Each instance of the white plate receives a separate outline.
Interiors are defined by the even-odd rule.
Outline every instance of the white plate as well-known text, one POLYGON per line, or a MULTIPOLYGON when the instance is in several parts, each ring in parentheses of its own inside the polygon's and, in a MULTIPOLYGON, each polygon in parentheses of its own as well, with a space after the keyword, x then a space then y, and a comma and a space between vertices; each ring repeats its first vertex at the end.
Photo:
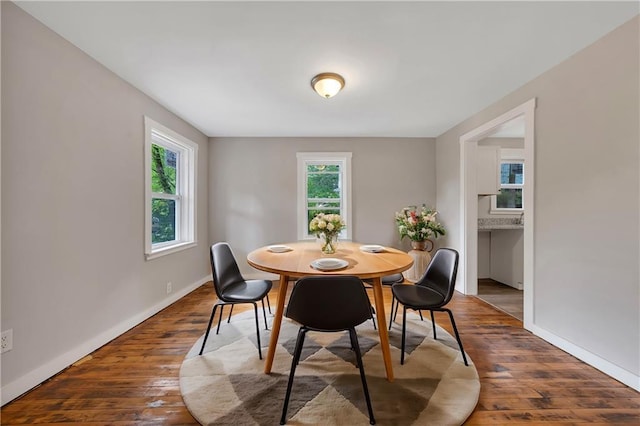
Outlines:
POLYGON ((378 245, 363 245, 361 246, 360 247, 361 251, 363 251, 373 253, 377 253, 385 251, 385 247, 378 245))
POLYGON ((281 253, 291 251, 292 249, 291 247, 284 245, 272 245, 267 247, 267 250, 271 252, 277 253, 281 253))
POLYGON ((342 259, 332 258, 324 258, 320 259, 317 259, 311 262, 311 266, 316 269, 323 271, 328 271, 340 269, 348 266, 348 262, 342 259))

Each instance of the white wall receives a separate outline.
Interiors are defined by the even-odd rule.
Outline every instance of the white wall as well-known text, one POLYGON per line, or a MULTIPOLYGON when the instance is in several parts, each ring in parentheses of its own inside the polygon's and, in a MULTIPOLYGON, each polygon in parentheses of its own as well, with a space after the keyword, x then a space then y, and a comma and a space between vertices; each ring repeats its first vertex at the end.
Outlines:
POLYGON ((534 323, 538 334, 637 388, 640 384, 640 284, 638 261, 640 256, 639 156, 639 21, 638 16, 603 38, 437 138, 437 187, 438 207, 451 230, 447 243, 460 248, 460 155, 459 136, 533 98, 537 98, 535 125, 535 154, 536 158, 534 260, 534 323))
POLYGON ((250 251, 263 245, 296 240, 296 156, 296 152, 337 151, 352 152, 352 173, 353 211, 352 240, 364 243, 372 243, 408 249, 408 242, 400 243, 394 220, 394 213, 407 205, 424 203, 435 206, 435 139, 410 138, 211 138, 209 154, 210 207, 210 241, 229 241, 245 275, 253 272, 244 260, 250 251))
POLYGON ((10 400, 134 325, 198 284, 208 275, 207 178, 208 138, 128 84, 11 3, 2 1, 2 269, 2 330, 13 329, 13 350, 2 355, 2 403, 10 400), (150 261, 144 258, 144 114, 199 144, 198 205, 198 247, 150 261), (166 281, 173 282, 173 295, 166 295, 166 281))

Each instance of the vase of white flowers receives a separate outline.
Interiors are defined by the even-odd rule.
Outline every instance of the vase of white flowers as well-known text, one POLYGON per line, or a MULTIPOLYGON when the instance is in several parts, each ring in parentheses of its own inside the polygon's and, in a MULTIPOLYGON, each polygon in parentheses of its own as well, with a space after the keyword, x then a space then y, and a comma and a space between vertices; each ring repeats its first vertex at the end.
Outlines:
POLYGON ((333 254, 336 252, 338 243, 338 235, 334 233, 320 233, 319 239, 321 246, 321 250, 323 254, 333 254))
POLYGON ((338 235, 345 226, 344 222, 339 214, 329 214, 319 213, 313 218, 309 224, 309 229, 319 240, 321 245, 321 249, 324 254, 331 254, 335 253, 337 249, 338 235))

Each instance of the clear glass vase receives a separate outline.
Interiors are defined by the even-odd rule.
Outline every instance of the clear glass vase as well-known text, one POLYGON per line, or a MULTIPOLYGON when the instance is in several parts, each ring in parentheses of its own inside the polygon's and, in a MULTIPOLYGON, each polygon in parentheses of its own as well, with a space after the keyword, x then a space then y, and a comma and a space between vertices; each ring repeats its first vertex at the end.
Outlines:
POLYGON ((337 251, 338 238, 338 233, 334 233, 330 234, 322 233, 319 238, 321 246, 321 250, 323 254, 333 254, 337 251))

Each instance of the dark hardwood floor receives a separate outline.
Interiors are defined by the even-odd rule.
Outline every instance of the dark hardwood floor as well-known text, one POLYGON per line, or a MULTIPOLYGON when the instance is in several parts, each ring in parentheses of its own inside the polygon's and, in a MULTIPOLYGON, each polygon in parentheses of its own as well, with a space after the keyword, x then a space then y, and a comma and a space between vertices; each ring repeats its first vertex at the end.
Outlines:
MULTIPOLYGON (((197 424, 185 407, 180 394, 178 379, 179 369, 185 354, 203 332, 208 320, 213 300, 213 291, 210 282, 21 397, 3 407, 0 420, 3 425, 31 424, 136 425, 184 425, 197 424)), ((521 322, 474 297, 456 294, 451 304, 465 348, 475 364, 481 378, 481 394, 476 409, 465 425, 496 425, 522 422, 547 425, 592 424, 640 424, 640 394, 538 338, 523 329, 521 322)), ((446 314, 436 313, 436 322, 451 332, 446 314)), ((270 296, 274 307, 277 296, 274 290, 270 296)), ((390 294, 385 287, 385 298, 390 301, 390 294)))

